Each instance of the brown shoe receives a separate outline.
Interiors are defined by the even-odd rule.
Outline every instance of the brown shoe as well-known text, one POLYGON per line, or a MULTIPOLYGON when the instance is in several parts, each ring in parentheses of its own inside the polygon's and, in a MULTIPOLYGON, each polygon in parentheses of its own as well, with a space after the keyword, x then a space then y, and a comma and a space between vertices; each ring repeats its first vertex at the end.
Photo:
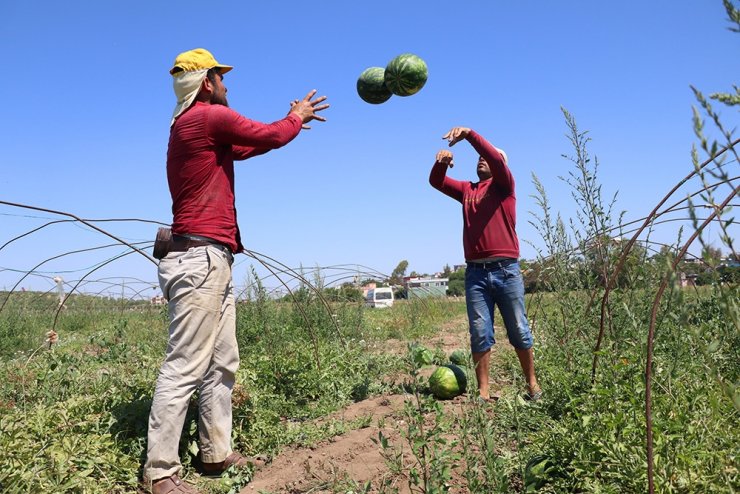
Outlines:
POLYGON ((179 478, 179 477, 176 473, 174 476, 156 480, 152 483, 151 490, 151 494, 201 494, 201 491, 179 478))
POLYGON ((246 467, 251 465, 255 470, 264 466, 266 462, 263 458, 257 457, 248 457, 236 452, 231 452, 223 462, 211 463, 207 463, 203 462, 201 465, 203 475, 208 476, 220 476, 225 471, 232 466, 235 466, 239 468, 246 467))

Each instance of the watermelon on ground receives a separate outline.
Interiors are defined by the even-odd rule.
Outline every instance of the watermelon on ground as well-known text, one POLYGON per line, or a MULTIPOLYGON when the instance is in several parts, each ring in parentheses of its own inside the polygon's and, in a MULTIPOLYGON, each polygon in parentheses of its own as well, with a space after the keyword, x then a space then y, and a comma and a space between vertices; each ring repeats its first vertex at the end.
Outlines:
POLYGON ((447 364, 443 367, 447 367, 454 372, 461 394, 465 392, 467 388, 468 374, 467 368, 453 364, 447 364))
POLYGON ((385 70, 381 67, 370 67, 361 73, 357 81, 357 90, 358 94, 365 102, 373 104, 379 104, 384 102, 391 98, 392 94, 389 89, 385 86, 384 77, 385 70))
POLYGON ((429 386, 430 390, 435 397, 439 399, 451 399, 465 392, 467 381, 464 371, 455 365, 450 364, 444 366, 438 367, 429 379, 429 386))
POLYGON ((413 54, 407 53, 395 57, 385 68, 384 76, 385 86, 394 94, 400 96, 409 96, 414 94, 421 90, 427 80, 428 74, 428 69, 426 63, 421 58, 413 54))
POLYGON ((449 359, 451 363, 456 365, 463 366, 468 365, 469 361, 469 353, 461 349, 457 349, 451 353, 449 359))

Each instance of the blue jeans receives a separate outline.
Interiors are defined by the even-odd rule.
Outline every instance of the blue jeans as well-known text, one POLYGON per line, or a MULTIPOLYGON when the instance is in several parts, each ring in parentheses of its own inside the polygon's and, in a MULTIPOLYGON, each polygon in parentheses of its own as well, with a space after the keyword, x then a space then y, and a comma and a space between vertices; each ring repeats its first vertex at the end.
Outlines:
POLYGON ((488 351, 495 343, 493 320, 495 306, 497 306, 501 314, 509 341, 517 349, 528 349, 532 347, 533 341, 526 314, 524 299, 524 284, 518 261, 514 260, 497 262, 479 263, 468 263, 465 275, 465 291, 470 330, 471 350, 476 353, 488 351))

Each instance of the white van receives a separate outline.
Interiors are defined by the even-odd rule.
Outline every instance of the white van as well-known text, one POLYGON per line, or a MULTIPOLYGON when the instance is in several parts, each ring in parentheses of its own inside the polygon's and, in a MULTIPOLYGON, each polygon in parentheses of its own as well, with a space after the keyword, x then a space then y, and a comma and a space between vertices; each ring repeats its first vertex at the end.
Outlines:
POLYGON ((365 304, 367 307, 380 308, 393 306, 394 301, 393 290, 391 287, 379 287, 368 291, 365 304))

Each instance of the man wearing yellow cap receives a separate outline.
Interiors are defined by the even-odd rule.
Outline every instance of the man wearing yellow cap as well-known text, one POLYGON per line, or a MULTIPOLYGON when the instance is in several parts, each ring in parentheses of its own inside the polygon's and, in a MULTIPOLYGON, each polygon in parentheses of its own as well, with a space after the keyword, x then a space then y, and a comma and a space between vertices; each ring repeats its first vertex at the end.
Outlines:
POLYGON ((158 377, 149 419, 147 460, 144 469, 144 477, 153 494, 178 494, 199 492, 177 476, 181 469, 178 448, 189 400, 195 390, 199 390, 200 459, 204 473, 218 475, 231 465, 244 466, 251 460, 231 450, 232 414, 231 395, 239 360, 236 336, 235 311, 231 269, 233 254, 244 251, 237 225, 234 192, 234 160, 244 160, 283 146, 296 137, 311 120, 325 121, 316 113, 329 107, 324 96, 315 98, 315 89, 301 100, 293 100, 286 118, 267 124, 253 121, 228 108, 223 77, 233 67, 218 63, 206 49, 196 49, 179 54, 171 70, 177 102, 172 118, 167 157, 167 175, 173 206, 172 241, 158 268, 160 286, 169 303, 169 338, 165 358, 158 377))

